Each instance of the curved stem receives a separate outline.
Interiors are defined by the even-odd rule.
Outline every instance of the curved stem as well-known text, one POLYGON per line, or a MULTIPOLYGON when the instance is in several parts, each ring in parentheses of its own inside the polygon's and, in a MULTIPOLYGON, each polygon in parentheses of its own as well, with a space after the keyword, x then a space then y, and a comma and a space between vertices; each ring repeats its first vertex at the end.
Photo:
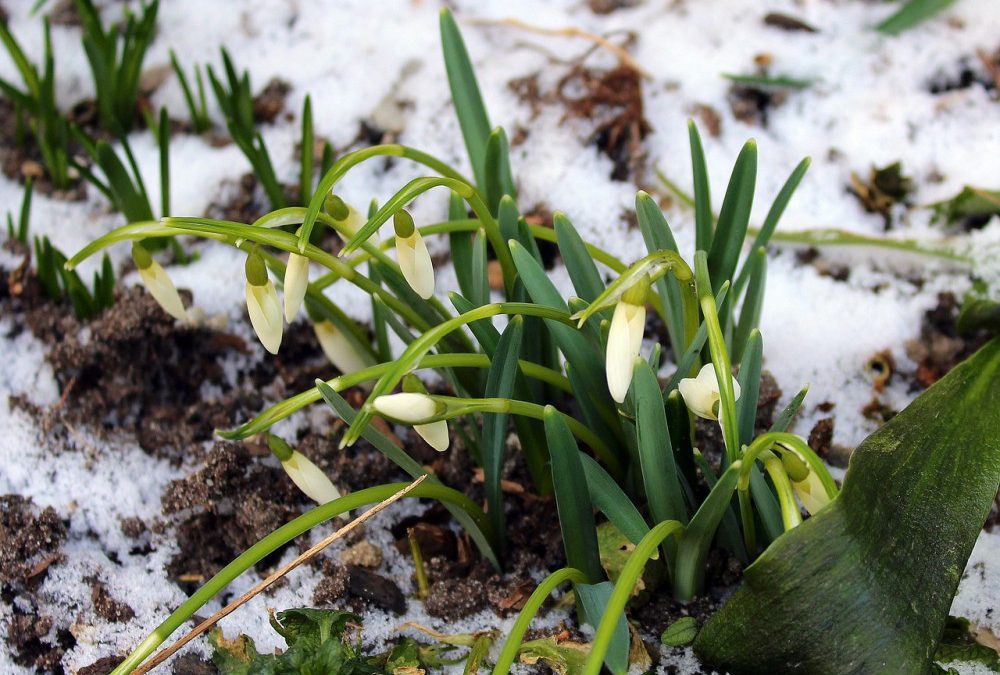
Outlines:
MULTIPOLYGON (((315 386, 272 406, 237 428, 230 430, 215 430, 216 435, 228 440, 239 440, 263 432, 279 421, 321 399, 321 394, 315 386)), ((489 357, 483 354, 447 354, 424 356, 417 365, 416 369, 441 368, 459 368, 464 367, 487 368, 492 364, 489 357)), ((381 377, 393 367, 395 362, 388 362, 374 365, 356 372, 339 376, 326 381, 327 385, 339 393, 349 388, 381 377)), ((528 361, 519 360, 519 367, 525 375, 554 386, 568 393, 573 392, 568 379, 560 373, 528 361)))
POLYGON ((566 312, 552 308, 528 303, 495 303, 479 307, 432 327, 414 340, 396 362, 393 368, 379 379, 351 425, 340 441, 340 447, 345 447, 357 441, 365 427, 373 417, 372 401, 378 396, 385 394, 392 390, 426 353, 444 337, 450 333, 470 323, 502 314, 533 316, 571 323, 569 316, 566 312))
MULTIPOLYGON (((167 638, 204 605, 245 571, 288 542, 327 520, 349 511, 369 504, 381 502, 405 487, 410 483, 393 483, 361 490, 324 504, 302 515, 271 533, 245 551, 209 580, 138 645, 121 664, 112 671, 112 675, 123 675, 132 671, 157 649, 167 638)), ((413 489, 408 496, 414 498, 430 498, 456 505, 468 513, 485 532, 491 531, 484 512, 465 495, 453 489, 430 483, 425 483, 413 489)))
POLYGON ((588 579, 583 572, 575 568, 566 567, 556 571, 547 576, 534 590, 519 613, 502 648, 493 670, 493 675, 506 675, 513 664, 521 645, 523 638, 536 614, 547 597, 560 585, 568 581, 574 584, 588 583, 588 579))
POLYGON ((775 487, 780 504, 783 526, 785 531, 791 530, 802 522, 801 512, 795 498, 794 491, 780 458, 772 454, 764 459, 765 468, 770 476, 775 487))
POLYGON ((591 645, 591 650, 583 670, 584 675, 599 675, 604 660, 620 616, 632 594, 634 588, 648 561, 656 552, 661 543, 671 536, 682 537, 685 528, 680 522, 671 520, 662 522, 650 530, 637 545, 622 569, 607 604, 591 645))
MULTIPOLYGON (((435 395, 430 398, 447 405, 447 410, 441 414, 428 419, 425 423, 442 420, 446 420, 473 413, 494 413, 518 415, 539 420, 544 420, 545 406, 529 402, 505 398, 465 398, 435 395)), ((591 447, 615 475, 623 475, 623 470, 619 461, 612 450, 587 426, 565 413, 558 412, 574 436, 591 447)))

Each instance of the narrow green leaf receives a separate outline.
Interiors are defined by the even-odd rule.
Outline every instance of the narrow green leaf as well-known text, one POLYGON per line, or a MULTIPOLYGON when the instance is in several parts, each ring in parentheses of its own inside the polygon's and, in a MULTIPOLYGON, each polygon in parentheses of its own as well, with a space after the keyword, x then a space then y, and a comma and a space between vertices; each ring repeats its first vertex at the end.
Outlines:
POLYGON ((695 206, 696 232, 696 250, 708 251, 713 245, 713 217, 709 184, 706 163, 700 135, 694 122, 689 120, 688 126, 693 176, 693 187, 695 206))
POLYGON ((498 127, 490 133, 486 146, 484 164, 484 182, 483 189, 490 212, 496 213, 501 197, 506 196, 516 200, 516 192, 511 172, 508 141, 503 128, 498 127))
MULTIPOLYGON (((467 298, 472 298, 476 297, 474 278, 472 271, 472 245, 473 233, 465 231, 449 232, 449 246, 451 258, 461 293, 467 298)), ((466 206, 463 199, 457 194, 451 191, 449 198, 448 221, 463 220, 468 217, 466 206)), ((370 219, 373 214, 369 214, 370 219)))
MULTIPOLYGON (((495 531, 502 540, 505 530, 501 478, 509 415, 486 413, 483 420, 482 464, 484 473, 484 487, 488 507, 487 511, 495 531)), ((518 371, 518 361, 524 328, 524 317, 517 316, 511 318, 501 337, 487 377, 484 397, 510 399, 513 393, 518 371)))
MULTIPOLYGON (((586 622, 595 628, 600 625, 606 611, 608 603, 614 590, 614 586, 611 581, 604 581, 594 584, 576 584, 574 590, 581 603, 586 622)), ((624 612, 620 612, 611 640, 604 658, 605 664, 612 673, 622 674, 627 672, 630 641, 630 635, 624 612)))
POLYGON ((734 166, 720 212, 717 226, 708 255, 708 266, 713 289, 717 290, 724 281, 732 280, 748 227, 753 200, 757 168, 757 150, 755 142, 751 140, 746 143, 738 156, 734 166))
MULTIPOLYGON (((649 254, 659 250, 668 250, 678 253, 677 245, 670 228, 658 204, 645 191, 639 191, 636 196, 635 205, 637 221, 649 254)), ((666 325, 672 349, 676 355, 684 351, 688 346, 685 342, 685 331, 683 307, 683 299, 679 283, 673 275, 667 275, 656 281, 656 289, 663 301, 664 314, 663 318, 666 325)))
POLYGON ((484 229, 479 229, 476 233, 472 243, 471 268, 471 290, 473 294, 469 299, 476 306, 487 304, 490 300, 489 275, 487 253, 487 241, 484 229))
MULTIPOLYGON (((471 323, 468 326, 483 352, 492 358, 498 347, 501 335, 490 319, 482 319, 471 323)), ((474 309, 478 306, 457 293, 450 293, 449 297, 453 305, 460 314, 464 314, 474 309)))
POLYGON ((805 385, 796 395, 775 419, 769 431, 776 432, 783 432, 787 431, 795 415, 798 411, 808 392, 809 386, 805 385))
POLYGON ((170 217, 170 156, 169 152, 170 140, 169 120, 166 108, 160 108, 159 127, 157 137, 159 148, 159 164, 161 199, 161 217, 170 217))
POLYGON ((749 285, 732 338, 732 357, 734 361, 741 358, 751 332, 758 327, 762 310, 766 280, 767 261, 765 251, 762 246, 753 252, 748 263, 750 269, 749 276, 749 285))
POLYGON ((728 73, 722 73, 723 77, 733 82, 751 87, 767 89, 805 89, 811 86, 815 83, 815 79, 799 78, 788 76, 739 75, 728 73))
POLYGON ((560 524, 568 565, 582 571, 593 584, 605 578, 600 562, 595 521, 590 503, 585 474, 580 459, 576 440, 559 413, 551 406, 547 406, 544 415, 545 430, 551 458, 553 482, 560 524))
POLYGON ((443 7, 440 13, 440 29, 444 61, 453 101, 477 185, 486 187, 487 183, 485 168, 487 144, 491 129, 488 117, 465 45, 457 25, 450 11, 443 7))
POLYGON ((670 520, 676 520, 682 523, 687 523, 687 515, 680 486, 660 385, 652 368, 643 360, 637 358, 633 373, 632 392, 636 403, 635 424, 642 479, 654 524, 670 520))
POLYGON ((299 202, 303 205, 308 204, 312 197, 313 152, 314 138, 311 99, 308 94, 304 100, 301 124, 300 164, 299 202))
POLYGON ((910 0, 905 5, 877 25, 875 29, 880 32, 890 35, 897 35, 930 19, 953 4, 956 0, 910 0))
POLYGON ((605 286, 592 257, 587 250, 583 240, 574 226, 563 212, 557 211, 553 217, 553 227, 556 233, 560 254, 568 272, 578 296, 589 303, 594 301, 604 290, 605 286))
POLYGON ((586 477, 588 489, 593 506, 602 512, 621 532, 630 542, 637 544, 649 531, 649 527, 632 501, 615 481, 593 457, 581 452, 580 459, 586 477))

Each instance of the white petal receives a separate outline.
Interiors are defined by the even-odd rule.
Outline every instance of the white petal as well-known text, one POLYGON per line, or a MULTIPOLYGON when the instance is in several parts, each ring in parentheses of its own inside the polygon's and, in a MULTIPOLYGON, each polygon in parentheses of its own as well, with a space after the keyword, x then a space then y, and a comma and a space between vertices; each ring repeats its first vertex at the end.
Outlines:
POLYGON ((413 290, 423 299, 428 299, 433 295, 435 284, 433 265, 422 236, 417 231, 409 237, 401 238, 397 237, 397 253, 398 263, 404 277, 413 290))
MULTIPOLYGON (((683 378, 678 385, 678 389, 688 409, 694 414, 705 419, 716 420, 715 404, 719 399, 718 390, 707 384, 701 376, 705 371, 704 367, 697 378, 683 378)), ((716 383, 714 373, 712 382, 716 383)))
POLYGON ((292 252, 288 258, 284 278, 283 288, 284 294, 284 315, 289 324, 293 321, 304 299, 308 285, 309 261, 307 257, 292 252))
POLYGON ((809 475, 802 481, 792 483, 794 489, 800 500, 809 514, 814 515, 831 501, 816 471, 810 470, 809 475))
POLYGON ((619 302, 616 306, 609 332, 606 355, 606 368, 609 390, 614 400, 620 403, 625 400, 632 378, 635 358, 639 355, 645 322, 645 308, 623 302, 619 302))
POLYGON ((423 439, 437 451, 442 452, 448 449, 450 442, 449 432, 446 420, 442 420, 428 424, 417 424, 412 427, 423 439))
POLYGON ((330 480, 326 474, 301 453, 294 451, 291 458, 281 463, 283 468, 299 489, 310 498, 320 504, 324 504, 340 497, 340 493, 330 480))
POLYGON ((276 290, 272 282, 269 279, 265 285, 256 286, 246 282, 246 296, 248 312, 252 325, 260 341, 267 351, 273 354, 277 354, 282 338, 282 313, 276 290))
POLYGON ((314 324, 314 330, 321 347, 325 355, 336 368, 344 374, 356 372, 374 364, 374 359, 362 351, 340 330, 331 321, 319 321, 314 324))
POLYGON ((404 392, 395 394, 379 396, 373 401, 373 406, 378 413, 407 424, 419 424, 438 414, 438 404, 427 395, 419 393, 404 392))
POLYGON ((169 276, 159 263, 154 262, 144 269, 139 269, 140 276, 147 290, 164 310, 176 319, 183 320, 186 316, 186 312, 179 294, 169 276))

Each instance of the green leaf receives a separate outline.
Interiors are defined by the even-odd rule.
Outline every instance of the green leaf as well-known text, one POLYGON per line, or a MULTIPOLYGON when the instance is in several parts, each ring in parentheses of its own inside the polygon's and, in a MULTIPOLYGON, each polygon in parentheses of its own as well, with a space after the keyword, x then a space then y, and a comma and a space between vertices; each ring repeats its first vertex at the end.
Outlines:
POLYGON ((787 431, 795 415, 798 411, 808 392, 809 386, 805 385, 774 420, 769 431, 776 432, 782 432, 787 431))
POLYGON ((442 8, 440 15, 440 29, 444 61, 453 101, 477 185, 485 187, 488 183, 486 175, 486 158, 487 144, 491 131, 490 123, 480 92, 473 68, 460 32, 451 12, 446 8, 442 8))
MULTIPOLYGON (((595 628, 599 626, 610 598, 614 589, 614 584, 609 580, 594 584, 578 584, 573 588, 583 608, 583 613, 588 623, 595 628)), ((625 673, 628 669, 628 659, 630 643, 629 627, 622 611, 615 626, 612 638, 604 658, 606 665, 611 672, 617 674, 625 673)))
POLYGON ((770 76, 748 75, 739 75, 727 73, 722 73, 723 77, 733 82, 751 87, 770 89, 804 89, 813 85, 816 80, 810 79, 796 78, 788 76, 770 76))
POLYGON ((341 639, 349 623, 361 624, 361 617, 348 611, 307 608, 294 608, 279 612, 271 619, 271 625, 286 641, 289 645, 300 644, 315 647, 331 638, 341 639))
POLYGON ((574 226, 563 212, 557 211, 553 217, 553 226, 556 233, 558 247, 562 258, 578 296, 589 303, 594 301, 604 290, 605 286, 592 257, 587 250, 585 243, 574 226))
POLYGON ((516 199, 516 192, 511 172, 508 141, 503 129, 499 126, 490 133, 486 146, 484 162, 484 180, 483 189, 485 193, 487 205, 495 214, 500 201, 503 196, 508 196, 512 199, 516 199))
POLYGON ((307 95, 304 102, 301 123, 300 164, 299 202, 304 205, 309 203, 312 197, 313 150, 314 139, 311 98, 307 95))
POLYGON ((752 331, 758 327, 763 305, 766 280, 767 261, 764 247, 755 250, 748 261, 749 273, 749 285, 732 338, 732 357, 734 361, 741 359, 752 331))
POLYGON ((579 675, 590 651, 589 645, 567 640, 560 641, 555 637, 548 637, 529 641, 522 644, 518 652, 521 662, 530 665, 535 665, 541 662, 558 675, 579 675))
POLYGON ((906 4, 890 16, 878 24, 875 29, 880 32, 891 35, 896 35, 917 25, 931 18, 953 4, 956 0, 910 0, 906 4))
POLYGON ((932 386, 904 410, 868 438, 854 451, 840 498, 774 542, 745 573, 744 585, 700 632, 694 648, 709 666, 735 674, 780 672, 789 663, 808 673, 928 673, 964 568, 1000 484, 1000 420, 992 403, 1000 399, 1000 339, 995 339, 932 386))
POLYGON ((687 523, 687 514, 684 504, 668 428, 664 402, 655 372, 645 361, 637 358, 633 373, 632 392, 636 402, 635 425, 642 479, 654 524, 669 520, 676 520, 682 523, 687 523))
MULTIPOLYGON (((670 228, 658 204, 645 192, 639 191, 636 196, 635 207, 638 224, 649 254, 659 250, 668 250, 678 253, 678 248, 670 228)), ((664 317, 671 345, 676 355, 686 349, 684 318, 682 307, 683 300, 679 283, 673 276, 667 275, 656 281, 656 288, 663 301, 664 317)))
POLYGON ((590 503, 587 485, 576 440, 560 415, 552 406, 546 406, 544 417, 546 437, 550 452, 553 481, 562 537, 568 565, 581 571, 595 584, 604 577, 600 561, 595 522, 590 503))
POLYGON ((751 140, 744 145, 735 163, 719 215, 718 222, 708 255, 708 267, 713 288, 716 292, 724 281, 732 280, 741 250, 746 236, 753 200, 757 168, 757 150, 755 142, 751 140))
MULTIPOLYGON (((473 233, 464 231, 449 232, 449 248, 452 261, 461 293, 467 298, 475 297, 475 288, 474 277, 472 273, 472 241, 473 233)), ((448 221, 462 220, 467 218, 466 206, 460 195, 452 192, 449 196, 448 221)), ((374 214, 368 214, 370 218, 374 214)))
POLYGON ((581 452, 579 458, 583 468, 592 505, 602 512, 608 519, 629 541, 636 545, 649 531, 649 527, 632 501, 615 481, 600 465, 595 459, 581 452))
POLYGON ((936 218, 943 218, 947 224, 952 224, 968 218, 987 217, 1000 213, 1000 190, 989 190, 966 185, 955 197, 929 205, 935 212, 936 218))
POLYGON ((695 204, 696 232, 696 250, 708 251, 712 247, 713 235, 713 216, 711 204, 710 189, 705 158, 700 136, 696 126, 693 121, 689 121, 688 126, 693 176, 693 188, 695 204))
MULTIPOLYGON (((501 473, 505 451, 509 414, 484 414, 483 427, 482 460, 484 475, 484 487, 489 514, 495 532, 502 537, 504 530, 504 510, 501 486, 501 473)), ((524 317, 517 316, 511 318, 501 337, 488 374, 484 397, 511 399, 518 372, 518 363, 524 326, 524 317)))
POLYGON ((661 643, 669 647, 681 647, 686 646, 692 643, 697 635, 698 631, 698 624, 696 618, 689 616, 685 616, 676 620, 665 629, 661 636, 661 643))

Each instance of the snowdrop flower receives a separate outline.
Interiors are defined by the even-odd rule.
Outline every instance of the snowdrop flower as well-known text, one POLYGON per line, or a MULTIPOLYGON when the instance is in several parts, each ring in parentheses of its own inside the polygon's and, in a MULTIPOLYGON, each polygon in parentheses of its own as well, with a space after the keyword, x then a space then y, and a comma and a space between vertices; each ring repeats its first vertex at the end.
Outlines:
POLYGON ((132 246, 132 256, 144 285, 151 295, 166 312, 178 320, 184 320, 187 314, 179 294, 166 271, 154 260, 146 249, 138 242, 134 242, 132 246))
POLYGON ((394 221, 398 264, 404 277, 413 290, 423 299, 428 299, 433 295, 435 283, 433 265, 422 236, 416 229, 412 218, 409 213, 404 210, 395 212, 394 221))
MULTIPOLYGON (((712 363, 707 363, 702 368, 696 378, 685 378, 680 381, 678 388, 687 408, 696 415, 705 419, 714 420, 719 420, 717 406, 720 400, 720 389, 718 380, 712 363)), ((738 381, 733 377, 734 400, 739 400, 741 391, 738 381)))
POLYGON ((814 515, 831 501, 822 482, 819 477, 816 471, 810 470, 806 478, 801 481, 792 481, 792 485, 798 497, 810 515, 814 515))
POLYGON ((634 362, 639 353, 644 331, 646 313, 645 304, 649 286, 648 277, 628 289, 616 305, 608 336, 606 356, 606 370, 609 389, 614 400, 621 404, 625 399, 632 380, 634 362))
POLYGON ((374 364, 374 360, 369 355, 362 351, 332 322, 328 320, 318 320, 313 323, 314 331, 324 353, 330 362, 342 373, 351 373, 356 372, 374 364))
POLYGON ((444 412, 443 406, 426 394, 415 392, 404 392, 395 394, 380 396, 374 399, 373 406, 378 413, 399 422, 412 425, 414 429, 427 443, 441 453, 449 447, 450 441, 447 424, 444 420, 425 423, 425 421, 444 412))
POLYGON ((289 324, 293 321, 305 297, 309 281, 308 277, 309 259, 305 256, 290 252, 286 266, 283 285, 284 293, 284 315, 289 324))
POLYGON ((263 258, 255 251, 248 255, 245 267, 247 281, 245 290, 248 312, 252 325, 260 341, 267 351, 273 354, 277 354, 282 338, 282 311, 274 284, 269 278, 263 258))
POLYGON ((324 202, 324 210, 328 215, 341 224, 344 228, 345 232, 338 234, 345 243, 351 237, 365 224, 365 219, 354 209, 348 205, 338 196, 334 194, 329 194, 324 202))
POLYGON ((277 436, 268 434, 268 445, 272 452, 280 461, 283 469, 299 489, 311 499, 320 504, 324 504, 330 501, 340 498, 340 493, 323 471, 301 453, 291 448, 284 440, 277 436))

